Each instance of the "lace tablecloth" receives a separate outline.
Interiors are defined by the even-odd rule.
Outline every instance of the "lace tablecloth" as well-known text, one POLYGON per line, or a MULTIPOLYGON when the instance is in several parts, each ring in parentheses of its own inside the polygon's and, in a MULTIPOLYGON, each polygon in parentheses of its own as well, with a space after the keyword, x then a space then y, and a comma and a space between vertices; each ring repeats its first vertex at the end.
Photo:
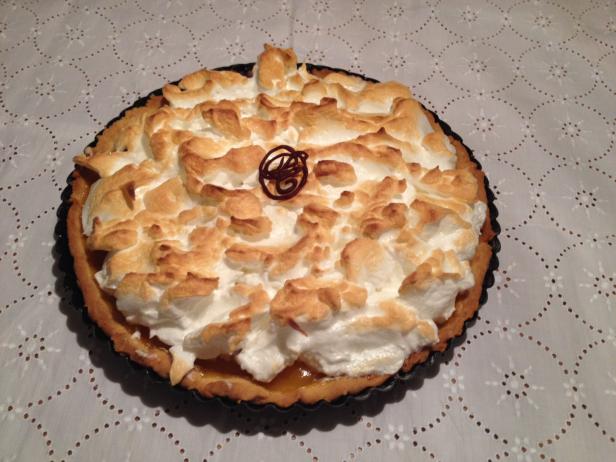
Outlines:
POLYGON ((165 0, 35 1, 18 0, 0 2, 0 206, 3 216, 0 226, 1 305, 0 314, 0 461, 88 460, 127 461, 301 460, 530 461, 614 460, 616 449, 616 199, 614 147, 616 128, 616 5, 597 1, 361 1, 165 0), (137 98, 193 70, 255 60, 264 42, 294 47, 301 60, 349 69, 382 80, 395 79, 409 84, 419 99, 445 119, 475 152, 489 176, 500 213, 502 251, 496 281, 476 321, 455 348, 405 386, 337 409, 259 413, 200 402, 161 383, 155 383, 114 355, 81 316, 64 287, 54 235, 60 198, 72 160, 106 123, 137 98))

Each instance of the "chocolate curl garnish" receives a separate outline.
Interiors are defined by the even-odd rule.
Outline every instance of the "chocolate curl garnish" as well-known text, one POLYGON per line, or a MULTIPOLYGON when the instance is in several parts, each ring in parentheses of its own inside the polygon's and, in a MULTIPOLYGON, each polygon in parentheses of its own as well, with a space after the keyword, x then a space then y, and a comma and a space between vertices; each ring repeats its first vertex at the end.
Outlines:
POLYGON ((285 145, 281 145, 270 150, 263 158, 259 166, 259 181, 265 194, 270 198, 276 200, 285 200, 293 197, 298 194, 307 182, 308 174, 308 170, 306 162, 308 154, 302 151, 296 151, 292 147, 285 145))

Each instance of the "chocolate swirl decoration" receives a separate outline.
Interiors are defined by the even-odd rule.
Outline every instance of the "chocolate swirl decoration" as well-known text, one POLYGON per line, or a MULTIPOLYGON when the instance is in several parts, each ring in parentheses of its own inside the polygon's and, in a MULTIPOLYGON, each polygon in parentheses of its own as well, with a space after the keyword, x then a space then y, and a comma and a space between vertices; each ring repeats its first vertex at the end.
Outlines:
POLYGON ((298 194, 307 182, 308 175, 307 160, 308 154, 302 151, 297 151, 291 147, 286 145, 280 145, 270 150, 264 157, 259 166, 259 181, 265 194, 270 198, 276 200, 285 200, 293 197, 298 194), (270 181, 274 183, 272 189, 270 181))

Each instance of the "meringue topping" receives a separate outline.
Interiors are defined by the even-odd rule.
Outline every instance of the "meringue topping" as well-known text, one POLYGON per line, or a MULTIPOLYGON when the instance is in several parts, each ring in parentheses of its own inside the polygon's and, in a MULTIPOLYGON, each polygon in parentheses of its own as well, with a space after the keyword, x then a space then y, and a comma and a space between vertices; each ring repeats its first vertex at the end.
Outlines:
POLYGON ((300 360, 328 376, 396 373, 410 354, 438 341, 438 324, 452 315, 457 295, 475 284, 470 265, 486 215, 486 205, 479 199, 477 179, 468 168, 457 168, 456 149, 437 124, 433 124, 407 87, 397 82, 373 83, 337 71, 317 76, 298 64, 294 51, 266 46, 249 77, 228 71, 201 70, 163 88, 165 104, 132 116, 130 112, 108 130, 115 131, 115 142, 103 142, 74 159, 77 164, 98 174, 83 208, 82 222, 89 249, 108 252, 96 278, 101 288, 115 297, 117 307, 129 322, 149 327, 149 333, 169 346, 172 357, 171 380, 179 383, 197 358, 231 357, 258 381, 270 381, 287 366, 300 360), (293 146, 288 158, 270 166, 279 176, 262 167, 281 146, 293 146))

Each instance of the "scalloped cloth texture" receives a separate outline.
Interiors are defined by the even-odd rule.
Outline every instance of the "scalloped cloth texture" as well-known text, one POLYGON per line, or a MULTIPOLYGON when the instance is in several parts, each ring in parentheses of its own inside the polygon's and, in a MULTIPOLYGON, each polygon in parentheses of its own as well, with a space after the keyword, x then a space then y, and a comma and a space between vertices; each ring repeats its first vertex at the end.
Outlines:
MULTIPOLYGON (((432 126, 440 126, 455 148, 458 162, 473 173, 479 184, 479 199, 489 204, 476 252, 470 263, 476 285, 458 294, 453 315, 438 327, 439 341, 409 355, 398 374, 354 377, 319 377, 306 380, 302 371, 292 367, 287 368, 268 384, 256 381, 230 360, 198 360, 193 370, 186 375, 179 385, 205 398, 219 397, 224 402, 244 402, 257 409, 266 404, 272 404, 279 408, 287 408, 296 403, 305 409, 316 408, 318 404, 325 402, 339 403, 350 396, 367 397, 371 391, 389 389, 396 381, 409 379, 412 368, 430 359, 432 353, 445 351, 452 339, 462 334, 466 321, 470 320, 487 298, 487 288, 493 284, 492 272, 499 265, 495 254, 499 250, 497 214, 487 180, 472 153, 455 133, 432 112, 423 108, 432 126)), ((121 312, 116 308, 114 299, 102 291, 93 276, 101 267, 104 254, 87 250, 81 220, 82 210, 91 184, 97 179, 93 173, 77 167, 69 178, 70 204, 66 220, 68 244, 73 257, 76 280, 83 295, 88 316, 105 333, 116 352, 153 371, 161 377, 168 379, 171 367, 171 355, 167 346, 155 338, 150 339, 148 335, 134 335, 135 331, 145 329, 128 323, 121 312)), ((101 136, 131 108, 163 104, 160 89, 144 97, 107 124, 90 145, 95 146, 101 136)), ((340 69, 308 64, 308 70, 315 75, 324 75, 331 72, 341 72, 372 82, 376 80, 340 69)), ((254 63, 221 67, 215 70, 235 71, 247 77, 251 74, 254 63)))

